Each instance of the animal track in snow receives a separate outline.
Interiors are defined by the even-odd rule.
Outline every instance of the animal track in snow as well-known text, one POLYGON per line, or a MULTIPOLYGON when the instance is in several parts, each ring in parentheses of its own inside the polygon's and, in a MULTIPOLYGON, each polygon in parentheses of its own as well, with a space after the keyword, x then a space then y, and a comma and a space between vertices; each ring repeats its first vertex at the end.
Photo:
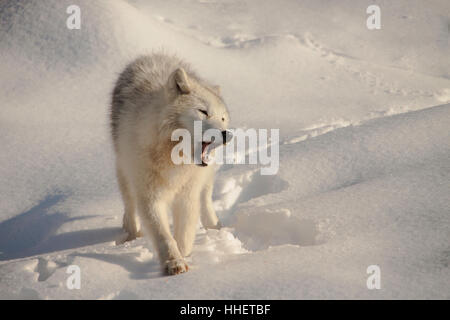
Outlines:
POLYGON ((207 264, 212 264, 220 262, 223 256, 234 254, 240 254, 248 252, 243 247, 241 241, 234 236, 231 229, 227 228, 222 228, 218 231, 213 229, 209 230, 202 229, 198 232, 193 252, 190 258, 193 261, 194 265, 206 263, 207 264))
POLYGON ((386 94, 398 96, 405 96, 419 98, 434 98, 438 101, 445 102, 449 101, 448 94, 443 93, 443 91, 415 89, 402 87, 399 83, 387 80, 380 71, 380 69, 392 70, 395 69, 407 72, 409 70, 396 67, 378 65, 372 62, 370 64, 363 60, 342 52, 334 50, 319 42, 309 31, 302 34, 286 33, 262 34, 258 35, 242 32, 235 30, 233 34, 221 36, 202 35, 197 32, 192 32, 189 30, 198 29, 198 26, 193 26, 187 27, 180 25, 176 25, 174 21, 168 18, 155 15, 156 19, 168 25, 177 32, 181 33, 209 46, 220 49, 248 49, 258 47, 271 42, 275 42, 280 39, 285 39, 294 40, 303 47, 315 52, 318 56, 337 68, 354 77, 369 88, 372 94, 386 94), (377 71, 370 70, 377 66, 377 71))
MULTIPOLYGON (((266 43, 280 39, 285 39, 294 40, 302 46, 311 50, 330 64, 359 79, 360 82, 365 83, 368 87, 372 89, 372 93, 382 93, 391 94, 399 96, 422 97, 434 97, 440 101, 447 101, 445 91, 438 92, 427 90, 419 90, 415 89, 401 88, 398 83, 388 81, 383 77, 385 76, 366 70, 372 66, 364 66, 366 62, 350 55, 331 49, 320 43, 308 32, 302 35, 290 34, 275 34, 258 36, 247 34, 237 34, 220 38, 197 39, 206 44, 217 48, 232 49, 245 49, 260 46, 266 43)), ((385 69, 391 69, 391 67, 382 66, 378 65, 377 67, 385 69)))
POLYGON ((257 171, 248 171, 239 175, 235 175, 219 182, 217 186, 217 195, 219 199, 214 202, 223 222, 231 227, 233 232, 247 249, 255 251, 267 249, 272 246, 289 244, 305 246, 321 244, 325 241, 323 237, 326 227, 325 222, 318 223, 309 219, 301 219, 291 214, 290 210, 286 208, 267 208, 263 197, 259 202, 258 198, 271 194, 279 193, 288 188, 288 183, 278 176, 260 176, 257 171))
POLYGON ((46 281, 55 271, 58 267, 58 265, 54 262, 50 260, 47 260, 43 258, 38 258, 38 263, 34 271, 39 274, 38 279, 38 281, 46 281))
POLYGON ((277 193, 287 188, 288 183, 276 175, 260 175, 258 170, 254 170, 250 171, 247 171, 237 176, 233 176, 217 181, 215 192, 215 198, 219 198, 214 201, 215 210, 224 212, 226 215, 225 220, 227 220, 234 210, 237 205, 262 196, 273 193, 277 193))
POLYGON ((321 222, 317 222, 310 219, 302 219, 293 215, 289 209, 285 208, 257 208, 248 209, 238 213, 236 221, 233 225, 235 233, 244 244, 246 248, 255 251, 268 249, 269 247, 289 244, 292 245, 306 246, 317 245, 326 242, 323 231, 327 228, 326 221, 321 222))
MULTIPOLYGON (((317 124, 307 127, 302 129, 294 135, 289 136, 285 138, 282 144, 286 145, 298 143, 302 142, 308 139, 316 137, 328 133, 337 129, 344 128, 350 126, 358 126, 370 120, 385 117, 406 113, 414 111, 414 110, 407 107, 402 106, 397 108, 392 107, 387 110, 375 111, 371 112, 366 116, 357 121, 353 121, 342 119, 328 121, 322 121, 317 124)), ((445 93, 445 89, 443 92, 445 93)))
POLYGON ((301 142, 310 138, 325 134, 334 130, 352 125, 351 121, 345 120, 337 120, 331 122, 327 124, 323 123, 305 128, 299 132, 297 136, 286 139, 282 144, 292 144, 296 143, 301 142))
MULTIPOLYGON (((303 36, 293 35, 298 41, 302 45, 317 53, 329 63, 356 77, 372 89, 372 94, 383 93, 392 94, 400 96, 421 97, 435 97, 437 93, 433 91, 402 88, 396 83, 385 80, 383 76, 363 69, 357 66, 359 64, 365 64, 364 61, 348 55, 346 54, 337 52, 319 43, 310 33, 306 32, 303 36), (353 59, 353 64, 348 61, 353 59)), ((377 66, 385 69, 387 69, 391 67, 377 66)))
POLYGON ((47 280, 54 274, 57 269, 65 267, 69 265, 73 262, 73 257, 66 256, 64 261, 56 259, 53 260, 48 257, 47 258, 43 257, 38 257, 37 259, 33 259, 31 263, 25 266, 25 270, 36 274, 36 281, 42 282, 47 280))

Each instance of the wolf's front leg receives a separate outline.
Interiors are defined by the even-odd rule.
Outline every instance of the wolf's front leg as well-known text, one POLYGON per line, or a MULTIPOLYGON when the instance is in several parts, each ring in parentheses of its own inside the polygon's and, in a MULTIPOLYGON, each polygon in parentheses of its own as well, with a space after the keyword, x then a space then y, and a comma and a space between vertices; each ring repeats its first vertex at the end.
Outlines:
POLYGON ((141 220, 144 227, 151 237, 158 254, 162 267, 169 275, 173 275, 185 272, 189 269, 183 258, 174 239, 171 234, 167 217, 168 206, 166 196, 156 193, 154 193, 149 196, 139 195, 138 206, 141 220))
POLYGON ((176 200, 174 203, 173 211, 174 223, 174 236, 181 254, 185 257, 190 255, 192 251, 198 224, 200 211, 200 196, 198 187, 192 185, 184 187, 182 191, 176 196, 176 200))
POLYGON ((212 181, 205 185, 200 195, 201 203, 201 220, 202 224, 205 229, 221 229, 221 224, 214 210, 212 200, 213 183, 212 181))

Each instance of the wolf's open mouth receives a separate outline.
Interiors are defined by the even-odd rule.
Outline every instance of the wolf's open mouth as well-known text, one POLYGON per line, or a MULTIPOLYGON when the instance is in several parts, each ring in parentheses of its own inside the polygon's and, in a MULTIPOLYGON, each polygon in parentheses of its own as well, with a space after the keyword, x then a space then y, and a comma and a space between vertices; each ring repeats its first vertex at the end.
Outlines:
POLYGON ((201 159, 202 161, 201 166, 207 166, 209 161, 210 161, 208 146, 210 146, 212 142, 202 142, 202 148, 201 159))

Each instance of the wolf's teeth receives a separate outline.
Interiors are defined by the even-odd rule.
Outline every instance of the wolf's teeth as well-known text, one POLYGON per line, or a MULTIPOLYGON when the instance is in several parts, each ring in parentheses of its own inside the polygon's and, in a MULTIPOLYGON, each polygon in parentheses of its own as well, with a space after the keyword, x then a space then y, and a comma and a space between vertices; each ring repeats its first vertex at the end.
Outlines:
POLYGON ((210 145, 209 145, 207 146, 206 146, 204 151, 203 158, 205 163, 209 163, 211 161, 210 150, 210 145))

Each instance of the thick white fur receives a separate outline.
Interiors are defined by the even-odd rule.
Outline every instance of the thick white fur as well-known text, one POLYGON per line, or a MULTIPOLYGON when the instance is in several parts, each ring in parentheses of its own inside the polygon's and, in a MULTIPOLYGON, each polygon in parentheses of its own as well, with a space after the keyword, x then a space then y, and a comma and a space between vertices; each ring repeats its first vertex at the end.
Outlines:
POLYGON ((123 227, 128 234, 128 241, 140 236, 135 214, 138 214, 144 232, 151 237, 163 268, 168 274, 177 274, 189 270, 184 258, 192 251, 199 216, 205 228, 219 228, 219 222, 212 205, 212 194, 215 168, 211 165, 203 167, 194 164, 186 165, 175 165, 170 158, 170 152, 175 143, 171 141, 171 132, 178 128, 187 128, 193 137, 193 120, 203 120, 203 129, 214 128, 225 131, 229 120, 228 112, 217 87, 210 85, 195 74, 186 63, 175 57, 162 54, 155 54, 139 58, 128 66, 119 78, 113 93, 112 108, 112 128, 116 157, 117 177, 125 208, 123 227), (168 215, 173 212, 173 236, 170 230, 168 215), (197 109, 207 109, 208 113, 207 117, 197 109))

